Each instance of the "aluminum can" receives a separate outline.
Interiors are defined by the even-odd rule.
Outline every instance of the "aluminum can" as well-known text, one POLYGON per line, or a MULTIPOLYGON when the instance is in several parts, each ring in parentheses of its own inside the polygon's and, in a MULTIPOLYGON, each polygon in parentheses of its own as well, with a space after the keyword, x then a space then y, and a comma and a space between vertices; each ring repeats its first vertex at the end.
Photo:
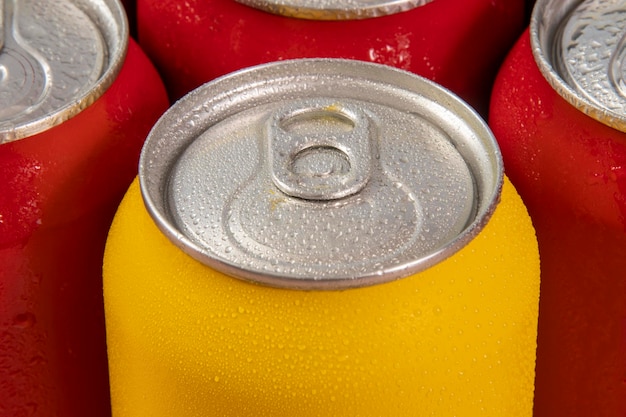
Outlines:
POLYGON ((137 0, 138 40, 162 74, 171 98, 176 99, 205 82, 230 72, 257 64, 292 58, 315 58, 320 57, 347 58, 386 64, 420 74, 454 91, 484 114, 488 106, 491 87, 498 68, 507 52, 524 29, 524 0, 342 0, 336 1, 294 0, 137 0))
POLYGON ((110 406, 102 292, 102 259, 106 235, 117 206, 136 172, 141 147, 150 128, 167 107, 167 94, 156 70, 135 42, 130 41, 121 5, 116 1, 72 1, 6 0, 1 2, 0 99, 0 415, 13 417, 34 416, 109 416, 110 406))
POLYGON ((105 307, 114 416, 304 416, 453 415, 476 416, 531 416, 532 408, 539 274, 538 252, 532 224, 518 195, 503 175, 499 150, 485 122, 470 107, 442 87, 416 75, 384 65, 339 59, 301 59, 282 61, 244 69, 208 83, 178 101, 156 124, 143 147, 138 176, 121 204, 107 241, 104 266, 105 307))
POLYGON ((575 417, 589 416, 622 417, 626 414, 626 220, 626 105, 624 59, 625 49, 626 5, 618 1, 537 0, 529 29, 520 39, 504 64, 495 84, 490 113, 490 124, 501 146, 506 171, 525 202, 537 231, 542 267, 535 398, 535 417, 560 415, 575 417))

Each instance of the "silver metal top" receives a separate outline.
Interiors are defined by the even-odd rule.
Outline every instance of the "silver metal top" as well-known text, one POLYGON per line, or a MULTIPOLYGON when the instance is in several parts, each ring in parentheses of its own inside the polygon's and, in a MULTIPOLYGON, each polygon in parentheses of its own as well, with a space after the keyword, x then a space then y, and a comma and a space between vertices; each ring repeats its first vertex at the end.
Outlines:
POLYGON ((155 125, 142 151, 138 176, 146 206, 160 229, 185 252, 213 268, 233 276, 273 286, 303 289, 332 289, 363 286, 392 280, 423 270, 454 254, 482 229, 498 201, 503 173, 499 149, 486 124, 472 109, 442 87, 413 74, 377 64, 337 59, 313 59, 277 62, 236 72, 200 87, 176 103, 155 125))
POLYGON ((235 0, 238 2, 262 10, 275 14, 290 17, 313 20, 350 20, 363 19, 384 16, 407 11, 435 0, 235 0))
POLYGON ((90 105, 105 92, 117 75, 125 57, 128 39, 128 29, 125 15, 121 5, 117 0, 3 0, 0 26, 2 35, 0 55, 0 144, 31 136, 59 124, 75 115, 90 105))
POLYGON ((626 3, 622 0, 537 0, 532 16, 530 29, 533 52, 539 67, 545 77, 555 90, 570 103, 588 115, 605 124, 622 131, 626 132, 626 46, 626 3))

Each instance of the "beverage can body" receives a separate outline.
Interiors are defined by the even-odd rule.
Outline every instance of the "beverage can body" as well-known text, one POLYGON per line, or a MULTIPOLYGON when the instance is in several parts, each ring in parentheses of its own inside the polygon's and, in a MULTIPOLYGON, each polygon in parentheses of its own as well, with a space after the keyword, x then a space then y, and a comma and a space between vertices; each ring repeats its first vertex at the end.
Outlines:
MULTIPOLYGON (((476 1, 450 0, 417 1, 418 5, 403 11, 384 11, 376 17, 348 19, 339 16, 332 20, 320 20, 269 12, 230 0, 169 1, 138 0, 138 35, 140 42, 161 73, 172 98, 178 98, 205 82, 235 70, 267 62, 296 58, 315 58, 319 57, 346 58, 386 64, 422 75, 452 90, 485 114, 492 82, 502 60, 524 27, 524 2, 520 0, 480 0, 476 1)), ((378 2, 346 2, 337 4, 359 5, 378 2)))
POLYGON ((414 276, 378 286, 331 292, 305 292, 259 286, 226 276, 189 257, 163 236, 146 213, 137 184, 131 188, 115 221, 107 248, 105 291, 113 416, 168 416, 174 414, 240 416, 326 415, 359 416, 435 414, 477 416, 532 416, 535 325, 537 287, 527 281, 539 274, 532 227, 519 197, 507 183, 502 202, 484 233, 454 258, 414 276))
MULTIPOLYGON (((141 146, 150 128, 167 106, 166 92, 157 72, 137 44, 122 37, 124 29, 118 30, 117 22, 123 21, 121 8, 114 2, 58 3, 54 12, 45 11, 51 4, 25 1, 4 3, 4 23, 30 21, 32 25, 20 26, 18 41, 6 38, 0 56, 2 66, 7 70, 0 84, 0 97, 2 101, 0 159, 0 359, 0 415, 16 415, 110 416, 110 402, 105 339, 101 269, 105 238, 116 207, 135 173, 141 146), (75 22, 64 27, 68 33, 86 22, 94 29, 94 17, 111 24, 114 32, 97 37, 115 39, 121 50, 107 42, 106 54, 120 65, 112 63, 100 74, 97 82, 87 81, 82 87, 63 85, 61 96, 48 97, 45 91, 53 91, 63 80, 64 71, 77 78, 85 72, 83 67, 53 53, 59 49, 37 49, 41 45, 32 36, 40 27, 46 27, 47 36, 54 40, 52 20, 59 10, 75 22), (14 95, 12 83, 21 75, 25 81, 19 91, 43 89, 35 94, 14 95), (13 63, 29 61, 34 72, 19 73, 13 63), (39 83, 38 68, 48 68, 48 78, 39 83), (110 76, 110 85, 104 87, 99 81, 110 76)), ((88 56, 85 50, 101 53, 101 47, 73 39, 81 45, 75 48, 82 57, 88 56)), ((81 33, 86 40, 94 30, 90 29, 81 33)), ((57 45, 61 50, 68 45, 60 40, 57 45)))
POLYGON ((415 75, 385 66, 353 60, 287 60, 240 71, 204 85, 176 103, 156 124, 142 150, 139 179, 129 190, 112 225, 105 254, 104 285, 113 413, 120 416, 213 415, 404 415, 531 416, 532 408, 539 273, 539 259, 532 225, 519 196, 501 173, 496 146, 478 115, 446 90, 415 75))
MULTIPOLYGON (((504 64, 494 86, 489 122, 501 147, 507 174, 526 203, 536 229, 541 258, 542 271, 535 396, 535 417, 557 415, 579 416, 598 415, 616 417, 626 414, 626 388, 623 377, 626 370, 626 301, 623 296, 626 290, 625 268, 626 226, 624 222, 626 186, 626 135, 621 116, 609 113, 603 105, 595 108, 586 103, 589 98, 568 98, 559 91, 571 87, 555 86, 544 75, 533 52, 537 44, 531 44, 532 27, 518 42, 504 64)), ((542 13, 533 18, 550 15, 545 2, 537 1, 542 13)), ((585 52, 578 57, 617 56, 613 54, 585 52)), ((573 6, 554 2, 557 9, 566 12, 573 6)), ((591 69, 603 68, 602 62, 595 62, 591 69)), ((589 32, 580 30, 581 40, 589 32)), ((600 47, 606 43, 597 41, 592 44, 600 47)), ((623 27, 614 23, 605 27, 623 27)), ((602 85, 601 76, 595 84, 602 85)), ((583 29, 594 28, 591 23, 583 29)), ((620 42, 609 42, 615 47, 620 42)))

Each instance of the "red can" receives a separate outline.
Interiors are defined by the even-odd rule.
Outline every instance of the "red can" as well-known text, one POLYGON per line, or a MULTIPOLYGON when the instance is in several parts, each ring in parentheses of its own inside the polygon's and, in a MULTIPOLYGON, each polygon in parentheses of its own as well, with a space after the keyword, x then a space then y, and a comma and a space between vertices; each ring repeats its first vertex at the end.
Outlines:
POLYGON ((490 112, 490 124, 501 146, 506 172, 526 203, 537 232, 542 269, 535 398, 535 416, 602 417, 622 417, 626 415, 626 95, 624 91, 626 73, 624 69, 626 8, 623 2, 568 0, 537 0, 529 29, 520 39, 506 60, 495 83, 490 112))
POLYGON ((523 30, 525 0, 372 0, 322 2, 314 0, 211 0, 137 0, 139 42, 160 71, 172 98, 178 98, 204 82, 238 69, 262 63, 293 58, 312 58, 317 57, 348 58, 390 65, 422 75, 452 90, 479 110, 486 110, 493 80, 503 58, 523 30))
POLYGON ((86 417, 110 415, 110 408, 102 294, 101 266, 105 239, 111 219, 122 196, 136 172, 140 149, 151 126, 168 106, 166 91, 155 69, 136 43, 128 39, 128 30, 121 5, 117 0, 55 1, 2 1, 4 36, 0 53, 0 415, 13 417, 36 416, 86 417))

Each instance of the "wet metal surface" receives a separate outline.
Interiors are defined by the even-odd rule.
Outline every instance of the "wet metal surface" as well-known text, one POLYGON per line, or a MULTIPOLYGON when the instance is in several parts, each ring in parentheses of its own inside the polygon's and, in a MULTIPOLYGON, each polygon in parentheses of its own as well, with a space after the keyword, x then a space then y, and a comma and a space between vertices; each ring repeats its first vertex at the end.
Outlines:
POLYGON ((0 52, 0 143, 16 140, 41 132, 70 118, 91 104, 110 86, 119 71, 126 51, 128 34, 125 17, 119 3, 109 0, 58 0, 52 1, 30 0, 3 0, 2 4, 2 48, 0 52))
POLYGON ((146 203, 159 228, 179 247, 205 264, 231 275, 271 285, 295 288, 338 288, 368 285, 410 275, 454 254, 479 232, 497 203, 502 179, 501 155, 489 130, 473 110, 442 88, 413 74, 377 64, 343 60, 322 59, 283 61, 237 72, 201 87, 175 104, 158 123, 146 142, 140 162, 140 182, 146 203))

